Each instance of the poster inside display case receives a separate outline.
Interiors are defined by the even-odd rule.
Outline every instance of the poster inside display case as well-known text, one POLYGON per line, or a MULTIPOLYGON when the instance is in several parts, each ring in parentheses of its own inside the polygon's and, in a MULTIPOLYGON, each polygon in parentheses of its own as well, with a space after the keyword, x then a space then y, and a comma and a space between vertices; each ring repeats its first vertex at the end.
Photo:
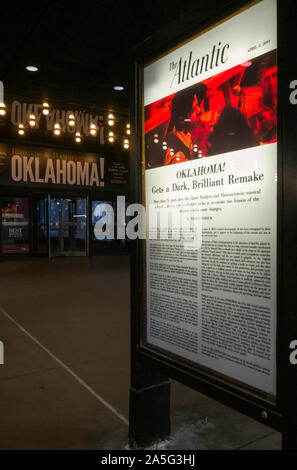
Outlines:
POLYGON ((143 68, 145 199, 147 218, 146 261, 145 271, 146 285, 146 329, 143 340, 146 346, 211 372, 246 389, 250 389, 272 400, 276 397, 276 369, 277 207, 277 0, 264 0, 255 3, 203 33, 191 39, 143 68))

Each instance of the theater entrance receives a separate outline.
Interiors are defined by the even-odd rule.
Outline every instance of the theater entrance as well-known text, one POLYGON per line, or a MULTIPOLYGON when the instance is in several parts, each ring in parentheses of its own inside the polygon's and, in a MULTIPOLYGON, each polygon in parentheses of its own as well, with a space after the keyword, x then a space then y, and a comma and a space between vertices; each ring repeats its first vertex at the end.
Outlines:
POLYGON ((30 252, 30 209, 29 198, 23 197, 7 197, 0 197, 0 252, 1 256, 17 256, 28 255, 30 252))
POLYGON ((38 215, 38 254, 48 254, 49 257, 64 256, 87 256, 88 252, 88 206, 86 198, 64 198, 48 196, 38 200, 38 205, 37 209, 38 215))

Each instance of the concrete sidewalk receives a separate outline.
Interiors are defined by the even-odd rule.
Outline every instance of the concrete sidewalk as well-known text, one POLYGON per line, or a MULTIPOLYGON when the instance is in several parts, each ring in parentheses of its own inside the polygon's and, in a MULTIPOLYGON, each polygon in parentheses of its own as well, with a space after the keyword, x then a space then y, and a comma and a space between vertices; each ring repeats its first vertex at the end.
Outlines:
MULTIPOLYGON (((0 339, 5 343, 5 364, 0 367, 0 449, 125 449, 128 441, 129 356, 130 278, 128 257, 105 257, 93 258, 33 259, 0 263, 0 339)), ((176 382, 172 382, 172 437, 165 443, 160 443, 159 448, 174 449, 280 449, 281 443, 280 434, 176 382)))

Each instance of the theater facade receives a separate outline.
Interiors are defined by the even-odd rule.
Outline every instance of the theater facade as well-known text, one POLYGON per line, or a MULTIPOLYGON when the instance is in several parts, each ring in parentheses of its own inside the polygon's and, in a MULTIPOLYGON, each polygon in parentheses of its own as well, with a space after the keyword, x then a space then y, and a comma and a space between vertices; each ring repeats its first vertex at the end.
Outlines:
POLYGON ((129 249, 127 240, 97 239, 94 230, 95 223, 104 213, 100 208, 104 204, 115 206, 117 195, 125 196, 127 203, 129 199, 128 183, 129 177, 129 137, 131 132, 128 115, 111 110, 94 107, 83 109, 62 103, 53 103, 41 100, 32 103, 28 100, 5 98, 5 105, 0 112, 0 259, 34 256, 54 257, 59 256, 84 256, 123 251, 129 249))

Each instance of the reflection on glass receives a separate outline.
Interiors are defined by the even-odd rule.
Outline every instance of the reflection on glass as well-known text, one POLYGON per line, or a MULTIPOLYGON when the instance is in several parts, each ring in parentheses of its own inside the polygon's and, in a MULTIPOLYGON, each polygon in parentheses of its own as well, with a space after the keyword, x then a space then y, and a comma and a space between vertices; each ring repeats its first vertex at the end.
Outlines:
MULTIPOLYGON (((95 234, 95 224, 104 218, 106 219, 107 215, 106 206, 111 206, 113 209, 113 203, 109 201, 92 201, 92 227, 93 241, 100 242, 112 242, 112 240, 108 238, 102 237, 104 238, 98 238, 95 234)), ((114 222, 111 222, 113 227, 114 226, 114 222)))

